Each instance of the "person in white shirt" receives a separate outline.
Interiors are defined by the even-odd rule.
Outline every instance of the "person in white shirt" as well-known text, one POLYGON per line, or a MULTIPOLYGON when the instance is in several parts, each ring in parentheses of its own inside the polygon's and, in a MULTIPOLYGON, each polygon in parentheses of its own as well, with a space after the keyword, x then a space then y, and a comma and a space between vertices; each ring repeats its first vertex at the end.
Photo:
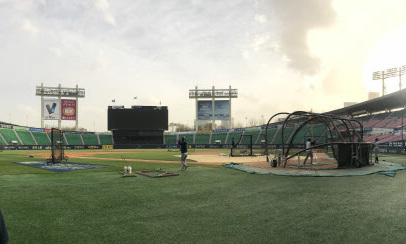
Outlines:
POLYGON ((307 142, 306 143, 306 149, 307 149, 306 151, 307 155, 304 161, 304 163, 305 165, 307 160, 310 156, 310 163, 312 166, 313 162, 313 157, 312 148, 311 150, 312 145, 311 138, 308 138, 307 142))
POLYGON ((375 159, 375 163, 379 163, 378 157, 379 151, 379 140, 377 137, 375 140, 374 147, 375 159))

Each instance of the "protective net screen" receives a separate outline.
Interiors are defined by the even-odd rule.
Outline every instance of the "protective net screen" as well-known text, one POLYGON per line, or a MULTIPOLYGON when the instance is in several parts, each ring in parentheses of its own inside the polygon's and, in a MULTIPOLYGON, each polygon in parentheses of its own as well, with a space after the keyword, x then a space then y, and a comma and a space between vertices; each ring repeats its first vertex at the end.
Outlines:
POLYGON ((50 159, 51 163, 60 163, 64 158, 63 139, 63 132, 60 130, 56 129, 52 129, 51 132, 51 155, 50 159))

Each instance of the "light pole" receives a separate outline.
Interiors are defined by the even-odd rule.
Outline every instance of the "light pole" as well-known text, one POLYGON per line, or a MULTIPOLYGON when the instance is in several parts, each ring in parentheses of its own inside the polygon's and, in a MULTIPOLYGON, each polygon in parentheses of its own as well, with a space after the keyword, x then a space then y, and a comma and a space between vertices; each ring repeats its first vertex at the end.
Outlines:
POLYGON ((386 95, 385 94, 385 79, 397 76, 399 76, 399 90, 403 89, 402 88, 401 76, 406 73, 406 65, 404 65, 398 68, 390 68, 385 71, 379 71, 373 72, 373 80, 382 80, 382 96, 386 95))

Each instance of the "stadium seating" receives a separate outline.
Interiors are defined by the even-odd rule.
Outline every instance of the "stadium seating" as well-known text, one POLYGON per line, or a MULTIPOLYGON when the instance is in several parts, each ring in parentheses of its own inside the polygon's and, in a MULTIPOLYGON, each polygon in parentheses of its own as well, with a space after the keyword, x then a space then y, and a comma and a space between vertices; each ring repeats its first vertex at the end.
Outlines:
POLYGON ((370 120, 364 124, 363 123, 364 128, 371 128, 373 127, 380 122, 382 121, 378 119, 372 119, 374 120, 370 120))
POLYGON ((256 132, 245 132, 243 137, 242 140, 241 144, 249 144, 251 143, 250 141, 250 137, 249 137, 245 135, 250 135, 252 136, 252 144, 255 144, 256 141, 260 132, 258 131, 254 131, 256 132))
MULTIPOLYGON (((274 128, 270 129, 272 128, 268 129, 268 144, 271 144, 277 130, 278 129, 274 128)), ((257 142, 257 144, 261 144, 261 141, 264 140, 265 140, 265 135, 266 137, 265 132, 267 131, 263 130, 262 130, 257 142)))
POLYGON ((244 133, 240 131, 236 131, 234 132, 229 132, 229 135, 226 143, 224 144, 231 144, 232 142, 232 137, 233 139, 234 137, 235 143, 238 143, 242 134, 244 133))
MULTIPOLYGON (((286 127, 284 130, 284 142, 287 143, 287 142, 295 128, 293 127, 286 127)), ((273 142, 271 143, 276 144, 282 144, 282 129, 283 128, 279 129, 275 138, 273 142)))
POLYGON ((100 143, 103 145, 111 145, 113 144, 112 137, 111 135, 99 134, 100 143))
POLYGON ((226 142, 227 134, 229 133, 213 133, 212 136, 211 144, 215 144, 216 139, 217 140, 220 140, 221 142, 221 144, 225 144, 226 142))
POLYGON ((67 140, 69 145, 82 145, 82 141, 80 137, 80 134, 66 133, 65 132, 65 136, 67 140))
POLYGON ((97 135, 95 134, 81 134, 85 145, 99 145, 98 138, 97 140, 97 135))
POLYGON ((7 142, 8 144, 12 144, 12 141, 17 141, 19 145, 20 143, 20 142, 14 132, 14 130, 10 129, 0 129, 0 133, 2 134, 4 138, 7 142))
POLYGON ((16 130, 17 133, 24 145, 36 145, 36 144, 29 131, 26 131, 16 130))
POLYGON ((209 144, 210 142, 210 138, 211 134, 209 133, 199 133, 197 134, 196 135, 195 140, 195 144, 209 144))
POLYGON ((39 146, 40 145, 50 145, 50 142, 46 134, 47 133, 42 132, 38 132, 34 131, 32 133, 36 140, 39 146))
MULTIPOLYGON (((172 135, 169 134, 164 136, 165 138, 165 144, 168 145, 177 144, 177 135, 172 135)), ((191 143, 190 141, 189 143, 191 143)))
MULTIPOLYGON (((293 143, 295 144, 299 144, 304 143, 305 139, 306 140, 305 136, 308 137, 311 135, 311 126, 309 125, 307 125, 303 127, 298 131, 293 139, 293 143)), ((296 127, 295 130, 293 131, 296 131, 296 127)))

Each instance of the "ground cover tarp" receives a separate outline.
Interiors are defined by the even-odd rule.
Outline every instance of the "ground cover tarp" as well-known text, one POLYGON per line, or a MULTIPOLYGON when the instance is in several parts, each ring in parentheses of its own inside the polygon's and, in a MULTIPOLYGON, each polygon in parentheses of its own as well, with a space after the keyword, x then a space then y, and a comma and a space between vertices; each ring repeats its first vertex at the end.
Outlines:
POLYGON ((224 167, 235 169, 249 173, 254 174, 277 175, 286 176, 309 177, 327 177, 350 176, 356 176, 374 174, 381 174, 389 176, 394 177, 397 171, 400 170, 406 169, 406 166, 401 165, 396 163, 384 162, 384 161, 372 166, 367 166, 359 168, 335 169, 308 169, 286 168, 263 168, 246 165, 242 163, 228 163, 230 164, 223 163, 224 167))
POLYGON ((81 170, 110 167, 112 166, 103 165, 89 164, 81 163, 69 162, 58 164, 49 164, 48 165, 46 161, 30 161, 26 162, 16 162, 16 164, 18 164, 33 167, 47 170, 55 172, 63 172, 81 170))

